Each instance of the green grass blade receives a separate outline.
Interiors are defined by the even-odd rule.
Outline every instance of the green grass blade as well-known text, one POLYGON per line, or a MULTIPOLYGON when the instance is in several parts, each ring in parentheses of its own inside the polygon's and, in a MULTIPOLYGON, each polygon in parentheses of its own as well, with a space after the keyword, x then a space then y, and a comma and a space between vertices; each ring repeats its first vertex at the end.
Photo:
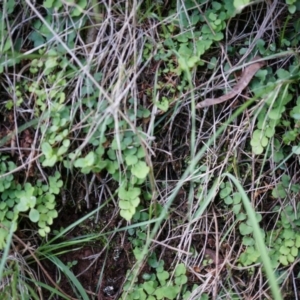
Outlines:
POLYGON ((39 286, 51 292, 51 293, 60 297, 60 299, 64 299, 69 300, 69 298, 56 289, 44 283, 37 281, 35 281, 29 278, 27 278, 27 280, 32 282, 34 286, 39 286))
POLYGON ((248 216, 249 220, 251 223, 253 228, 253 232, 254 238, 256 242, 257 247, 261 255, 262 262, 265 269, 269 284, 273 295, 273 300, 281 300, 283 299, 279 288, 276 279, 266 247, 259 225, 257 221, 255 212, 251 205, 250 201, 246 193, 241 185, 237 179, 233 175, 228 173, 223 173, 222 177, 226 176, 230 178, 230 179, 235 185, 242 196, 242 200, 248 216))
POLYGON ((194 215, 194 216, 191 222, 193 222, 197 221, 199 217, 201 217, 204 212, 210 203, 217 193, 220 182, 220 178, 219 178, 214 181, 213 185, 206 196, 204 198, 203 202, 200 203, 200 207, 199 208, 194 215))
POLYGON ((79 293, 81 297, 79 298, 85 300, 89 300, 89 298, 85 290, 77 278, 73 273, 60 259, 55 256, 52 256, 48 257, 55 265, 58 268, 63 272, 73 286, 79 293))
POLYGON ((10 248, 12 238, 14 230, 13 232, 14 227, 14 222, 12 222, 12 227, 11 225, 10 230, 6 240, 6 245, 4 249, 3 254, 1 258, 0 267, 0 282, 2 282, 3 277, 3 273, 7 259, 10 248))

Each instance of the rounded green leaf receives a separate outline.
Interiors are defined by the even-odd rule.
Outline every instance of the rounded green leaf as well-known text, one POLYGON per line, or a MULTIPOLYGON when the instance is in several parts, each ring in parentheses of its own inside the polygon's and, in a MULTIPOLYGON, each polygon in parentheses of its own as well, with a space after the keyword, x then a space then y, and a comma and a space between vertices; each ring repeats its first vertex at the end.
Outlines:
POLYGON ((290 14, 294 14, 295 13, 297 8, 296 5, 290 5, 289 4, 288 9, 290 13, 290 14))
POLYGON ((128 190, 128 194, 129 200, 132 200, 136 198, 140 195, 141 191, 141 189, 137 187, 129 187, 128 190))
POLYGON ((287 194, 286 193, 284 187, 280 184, 275 188, 274 188, 272 192, 272 196, 275 198, 285 198, 287 194))
POLYGON ((266 127, 265 133, 266 137, 270 138, 274 136, 275 134, 275 128, 273 127, 268 127, 267 129, 266 127))
POLYGON ((137 178, 144 179, 148 174, 150 169, 146 164, 144 161, 139 161, 134 165, 133 165, 131 170, 132 174, 136 176, 137 178))
POLYGON ((137 198, 130 200, 130 202, 131 206, 136 207, 138 206, 140 202, 140 198, 138 196, 137 198))
POLYGON ((83 168, 85 166, 85 162, 83 158, 79 158, 75 160, 74 165, 76 168, 83 168))
POLYGON ((50 233, 50 227, 48 226, 47 225, 44 229, 45 233, 50 233))
POLYGON ((8 220, 12 220, 14 217, 14 212, 12 211, 8 211, 5 216, 8 220))
POLYGON ((293 247, 294 245, 294 240, 290 239, 284 241, 284 245, 287 247, 293 247))
POLYGON ((95 153, 91 151, 92 152, 89 152, 87 156, 84 159, 86 166, 85 164, 85 168, 87 166, 93 166, 96 159, 95 154, 95 153))
POLYGON ((43 4, 45 8, 52 8, 54 0, 45 0, 43 4))
POLYGON ((254 154, 258 155, 263 153, 264 148, 258 143, 254 144, 256 145, 252 145, 252 150, 254 154))
POLYGON ((46 205, 47 209, 51 210, 55 208, 56 203, 47 202, 45 205, 46 205))
POLYGON ((199 57, 197 56, 191 56, 187 61, 187 66, 188 64, 189 68, 194 68, 199 61, 199 57))
POLYGON ((136 155, 129 155, 131 154, 125 156, 126 165, 127 164, 129 166, 136 164, 138 161, 138 159, 136 155))
POLYGON ((293 263, 295 260, 295 258, 290 252, 287 256, 287 260, 291 263, 293 263))
POLYGON ((45 229, 39 229, 38 232, 40 236, 45 237, 46 235, 45 231, 43 230, 45 229))
POLYGON ((58 156, 54 155, 50 157, 45 159, 42 163, 43 166, 45 167, 49 166, 47 167, 53 167, 57 161, 57 157, 58 156))
POLYGON ((232 210, 235 215, 239 214, 239 213, 241 209, 242 204, 237 204, 233 206, 232 209, 232 210))
POLYGON ((49 56, 45 63, 46 70, 47 69, 51 69, 57 66, 58 64, 57 59, 58 61, 58 57, 53 57, 49 56))
POLYGON ((175 270, 175 276, 185 275, 186 273, 186 268, 184 264, 183 263, 179 263, 181 264, 178 264, 175 270))
POLYGON ((268 114, 268 118, 275 120, 279 120, 281 117, 281 116, 285 109, 285 107, 282 107, 278 106, 278 107, 271 109, 268 114))
POLYGON ((19 212, 23 212, 27 211, 29 207, 28 208, 27 202, 25 198, 21 198, 20 201, 20 202, 16 207, 16 208, 19 212))
POLYGON ((297 146, 293 146, 292 148, 292 152, 297 155, 300 155, 300 146, 299 145, 297 146))
POLYGON ((47 157, 51 157, 53 152, 53 148, 52 147, 48 142, 44 142, 41 147, 43 154, 47 157))
POLYGON ((143 147, 141 145, 138 149, 137 153, 137 157, 140 158, 146 157, 145 156, 145 151, 143 147))
POLYGON ((44 228, 46 225, 46 223, 45 222, 41 220, 43 216, 45 220, 45 215, 40 215, 40 219, 38 223, 38 225, 40 228, 44 228))
POLYGON ((244 213, 238 213, 236 216, 237 221, 241 221, 246 220, 246 214, 244 213))
POLYGON ((255 242, 253 238, 248 236, 244 236, 242 241, 243 245, 248 246, 254 246, 255 242))
POLYGON ((265 136, 261 138, 260 142, 263 147, 266 147, 268 145, 269 139, 265 136))
POLYGON ((252 140, 254 140, 258 141, 264 136, 262 130, 261 130, 258 129, 254 131, 252 136, 252 140))
POLYGON ((298 253, 298 250, 300 250, 296 247, 292 247, 291 249, 291 253, 290 251, 291 255, 294 255, 292 256, 297 257, 298 253))
POLYGON ((145 282, 143 285, 144 290, 148 293, 146 294, 152 295, 150 294, 154 293, 155 289, 156 289, 154 281, 147 281, 149 282, 145 282))
POLYGON ((282 255, 279 257, 279 261, 282 265, 287 266, 289 264, 287 258, 287 256, 286 255, 282 255))
POLYGON ((236 192, 236 193, 233 194, 233 203, 235 204, 239 204, 240 203, 242 198, 241 195, 241 194, 236 192))
POLYGON ((48 212, 48 216, 49 216, 54 219, 55 218, 59 217, 58 216, 58 212, 55 210, 51 210, 48 212))
POLYGON ((132 218, 133 214, 127 209, 121 209, 120 212, 120 216, 123 217, 126 221, 130 221, 132 218))
POLYGON ((57 152, 57 156, 61 156, 67 152, 68 148, 69 147, 62 146, 60 147, 59 148, 57 152))
POLYGON ((252 233, 253 232, 253 228, 249 226, 244 223, 241 223, 239 227, 240 233, 243 235, 247 235, 252 233))
POLYGON ((239 11, 240 11, 246 6, 250 3, 250 0, 234 0, 233 3, 234 7, 239 11))
POLYGON ((152 275, 148 273, 143 273, 142 276, 143 279, 147 281, 151 279, 152 275))
POLYGON ((27 198, 27 204, 29 208, 31 208, 35 207, 36 203, 36 198, 35 196, 31 196, 27 198))
POLYGON ((48 216, 47 219, 47 223, 48 225, 52 225, 53 223, 53 218, 50 216, 48 216))
POLYGON ((162 271, 164 272, 159 272, 157 273, 157 277, 161 285, 165 285, 166 283, 166 281, 169 277, 169 273, 166 271, 162 271))
POLYGON ((187 283, 187 276, 185 275, 180 275, 180 276, 175 278, 175 282, 176 286, 179 286, 187 283))
POLYGON ((224 36, 225 35, 221 32, 217 32, 212 36, 214 41, 219 41, 223 40, 224 36))
POLYGON ((120 199, 119 201, 119 205, 120 209, 124 209, 126 210, 130 208, 131 204, 129 201, 120 199))
POLYGON ((29 215, 29 219, 33 222, 35 223, 39 221, 40 214, 37 209, 32 208, 30 211, 29 215))
POLYGON ((225 204, 229 205, 233 203, 233 198, 229 196, 227 196, 227 198, 226 196, 224 200, 225 204))
POLYGON ((227 186, 221 190, 220 193, 220 197, 223 199, 226 197, 232 192, 232 188, 229 186, 227 186))
POLYGON ((155 103, 158 108, 164 112, 166 112, 167 111, 169 107, 169 103, 167 98, 165 97, 163 97, 160 101, 156 101, 156 103, 155 103))
POLYGON ((289 239, 294 239, 295 235, 295 231, 293 229, 287 228, 289 229, 284 229, 283 235, 286 240, 289 239))
POLYGON ((290 253, 290 249, 287 247, 283 245, 282 245, 279 250, 281 254, 282 254, 286 255, 290 253))

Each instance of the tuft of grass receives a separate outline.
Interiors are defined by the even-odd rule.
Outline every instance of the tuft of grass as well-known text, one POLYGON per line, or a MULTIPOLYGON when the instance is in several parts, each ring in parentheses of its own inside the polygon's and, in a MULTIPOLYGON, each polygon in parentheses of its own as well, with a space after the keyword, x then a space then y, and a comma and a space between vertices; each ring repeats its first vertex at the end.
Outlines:
POLYGON ((38 4, 26 1, 5 1, 0 16, 0 74, 1 78, 0 125, 0 152, 17 166, 11 170, 3 162, 0 177, 0 221, 13 224, 5 233, 0 266, 1 296, 16 299, 27 293, 34 299, 41 299, 47 295, 69 299, 94 299, 102 293, 109 276, 109 257, 114 244, 124 246, 122 257, 128 269, 115 296, 138 298, 134 291, 138 289, 140 299, 164 298, 169 289, 168 298, 175 299, 180 292, 184 299, 203 299, 228 297, 235 299, 271 297, 277 300, 284 298, 284 291, 290 289, 288 276, 294 276, 294 261, 298 254, 298 204, 299 189, 295 182, 298 173, 299 99, 294 98, 298 92, 299 66, 295 49, 299 48, 299 25, 294 16, 297 6, 291 3, 267 6, 262 2, 249 3, 204 1, 117 1, 112 2, 82 1, 67 4, 59 1, 48 1, 38 4), (86 272, 101 259, 102 267, 95 292, 88 289, 63 259, 68 251, 76 251, 84 246, 92 247, 95 243, 101 244, 102 250, 93 256, 86 272), (216 98, 230 91, 238 80, 238 72, 258 53, 268 64, 260 70, 238 98, 203 110, 195 110, 196 103, 206 98, 216 98), (83 215, 59 231, 52 231, 58 219, 45 217, 45 209, 58 211, 61 219, 76 211, 83 215), (92 216, 97 232, 92 230, 71 239, 64 238, 78 230, 92 216), (74 293, 70 295, 60 283, 65 277, 74 293), (55 269, 55 275, 47 273, 45 260, 55 269), (31 187, 31 194, 21 197, 23 187, 31 187), (55 198, 46 196, 47 186, 54 190, 55 198), (52 178, 59 170, 62 177, 53 184, 52 178), (225 268, 232 275, 229 280, 222 275, 225 268), (16 224, 16 208, 22 211, 16 224), (154 294, 154 285, 161 294, 154 294), (268 253, 277 258, 269 260, 268 253), (43 199, 42 205, 35 199, 43 199))

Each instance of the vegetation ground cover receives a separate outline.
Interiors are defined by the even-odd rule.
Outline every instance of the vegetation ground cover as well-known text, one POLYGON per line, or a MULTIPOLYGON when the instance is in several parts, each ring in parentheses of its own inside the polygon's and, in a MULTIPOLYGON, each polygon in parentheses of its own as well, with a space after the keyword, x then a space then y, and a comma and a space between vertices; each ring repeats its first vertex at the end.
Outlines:
POLYGON ((300 206, 299 201, 299 132, 300 108, 299 87, 299 20, 300 0, 254 2, 234 0, 212 1, 195 0, 179 1, 55 1, 5 0, 0 11, 0 94, 0 240, 1 260, 0 267, 0 299, 202 299, 297 299, 299 295, 300 206), (220 104, 198 109, 196 105, 206 99, 217 98, 230 92, 255 57, 263 63, 245 89, 232 99, 220 104))

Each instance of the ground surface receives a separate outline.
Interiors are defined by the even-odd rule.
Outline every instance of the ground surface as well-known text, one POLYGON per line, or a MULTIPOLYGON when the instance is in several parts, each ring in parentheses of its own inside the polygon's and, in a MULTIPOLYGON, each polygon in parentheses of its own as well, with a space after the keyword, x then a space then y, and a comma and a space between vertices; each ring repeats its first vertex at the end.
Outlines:
MULTIPOLYGON (((1 75, 0 146, 0 152, 10 158, 20 169, 14 173, 14 182, 23 185, 40 180, 44 182, 58 170, 61 174, 62 185, 56 198, 58 215, 53 222, 50 233, 45 239, 37 234, 38 224, 29 221, 26 213, 20 214, 20 223, 13 239, 11 253, 25 257, 37 281, 62 291, 70 299, 81 297, 70 283, 72 277, 64 275, 55 258, 61 260, 76 277, 91 299, 120 299, 128 272, 136 267, 136 249, 144 246, 158 221, 152 222, 164 208, 168 208, 155 235, 151 237, 148 255, 154 253, 170 274, 180 262, 186 267, 187 282, 185 288, 191 290, 195 284, 198 290, 189 300, 226 299, 273 299, 253 238, 253 231, 240 197, 241 193, 224 174, 229 173, 237 177, 260 218, 259 224, 264 234, 273 234, 275 242, 288 244, 287 248, 276 248, 275 254, 284 254, 297 243, 293 239, 300 232, 299 213, 300 188, 298 184, 300 166, 297 151, 300 133, 298 119, 299 70, 297 29, 300 13, 290 14, 286 3, 277 1, 254 4, 227 18, 232 3, 204 2, 195 7, 193 1, 168 1, 157 7, 148 2, 139 9, 129 1, 111 1, 101 7, 103 15, 86 8, 87 14, 80 15, 85 26, 79 33, 65 19, 71 15, 70 7, 53 7, 50 15, 42 5, 19 15, 20 2, 12 15, 8 15, 6 32, 13 28, 10 39, 15 39, 24 53, 34 48, 36 57, 27 56, 14 66, 8 65, 1 75), (192 103, 220 96, 233 89, 245 66, 257 53, 264 59, 263 67, 234 99, 220 105, 214 105, 206 109, 194 109, 192 103), (120 197, 117 191, 123 183, 135 182, 139 179, 145 180, 133 187, 142 187, 137 210, 148 215, 126 222, 120 215, 120 197), (43 165, 43 143, 54 139, 50 147, 56 150, 66 139, 71 145, 53 165, 43 165), (92 169, 85 172, 79 165, 70 170, 64 164, 84 142, 81 159, 87 158, 90 153, 96 153, 92 169), (266 124, 269 135, 261 153, 253 153, 252 134, 266 124), (63 32, 53 38, 42 24, 43 17, 51 18, 54 24, 64 24, 63 32), (127 157, 126 151, 135 147, 132 136, 136 137, 139 129, 139 142, 146 151, 145 157, 127 157), (131 170, 134 159, 144 159, 148 173, 140 178, 131 170), (66 53, 50 43, 65 38, 65 28, 72 32, 66 53), (69 226, 73 227, 56 240, 49 253, 41 247, 69 226), (44 109, 53 113, 49 123, 42 118, 21 131, 22 126, 34 121, 36 116, 41 116, 44 109), (128 144, 113 148, 114 138, 130 133, 128 144), (255 94, 259 88, 267 88, 269 83, 275 83, 267 94, 278 93, 273 98, 255 94), (244 265, 239 258, 252 246, 252 251, 244 265), (55 109, 62 102, 68 110, 60 116, 55 109), (203 149, 203 154, 186 176, 186 170, 196 161, 195 156, 203 149), (106 159, 116 165, 104 168, 98 166, 106 159), (97 208, 100 212, 73 226, 97 208), (94 143, 88 135, 93 128, 97 129, 94 143), (280 236, 288 228, 291 239, 280 236), (56 98, 49 91, 59 91, 63 94, 56 98), (209 46, 203 50, 200 41, 208 41, 209 46), (57 56, 47 53, 54 47, 58 52, 57 56), (87 77, 84 67, 92 62, 87 77), (45 60, 50 67, 49 73, 45 74, 45 60), (51 133, 41 131, 45 123, 51 133), (16 37, 21 31, 24 36, 20 41, 16 37), (258 122, 260 109, 266 109, 258 122), (219 136, 215 133, 226 124, 219 136), (91 83, 90 77, 94 78, 98 86, 91 83), (33 62, 37 56, 40 67, 33 62), (67 128, 66 136, 59 136, 67 128), (138 223, 138 229, 129 227, 138 223), (178 187, 174 200, 170 200, 178 187), (233 114, 244 106, 238 115, 233 114), (242 106, 250 99, 251 104, 242 106), (84 37, 91 33, 92 39, 84 37), (43 45, 44 52, 38 52, 43 45), (36 90, 31 88, 37 82, 36 90)), ((300 287, 300 244, 286 265, 277 262, 275 271, 284 299, 298 299, 300 287)), ((144 284, 145 276, 155 271, 146 258, 141 263, 135 284, 144 284)), ((43 286, 42 293, 45 299, 64 299, 54 295, 43 286)), ((72 16, 69 20, 71 24, 79 20, 72 16)), ((272 248, 274 244, 268 239, 267 247, 272 248)), ((83 167, 91 167, 88 160, 83 167)))

